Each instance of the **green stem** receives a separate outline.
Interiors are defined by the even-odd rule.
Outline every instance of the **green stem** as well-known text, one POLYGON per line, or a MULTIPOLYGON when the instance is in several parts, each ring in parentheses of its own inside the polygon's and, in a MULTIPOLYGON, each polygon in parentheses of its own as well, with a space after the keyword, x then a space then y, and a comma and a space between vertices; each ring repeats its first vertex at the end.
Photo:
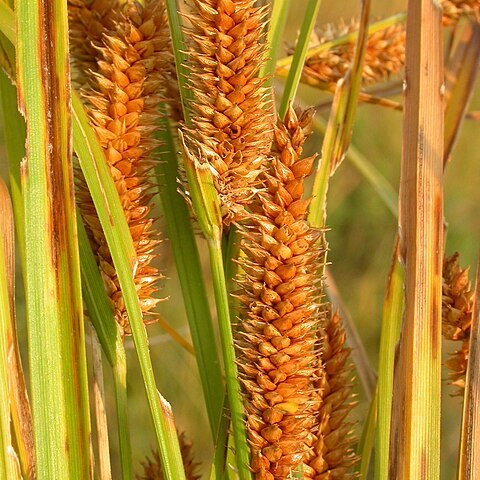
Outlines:
POLYGON ((378 407, 377 420, 375 466, 375 480, 389 480, 389 462, 391 419, 395 355, 395 349, 399 338, 403 311, 403 292, 404 270, 398 259, 398 238, 397 238, 393 254, 391 271, 389 275, 383 309, 380 342, 378 377, 378 407))
POLYGON ((373 394, 368 412, 357 449, 357 454, 360 458, 360 463, 359 480, 367 480, 372 452, 375 441, 375 430, 377 418, 378 389, 376 388, 373 394))
POLYGON ((117 417, 117 424, 122 473, 122 480, 131 480, 133 477, 132 454, 129 430, 128 421, 128 408, 127 385, 127 368, 125 350, 123 341, 119 340, 116 345, 116 356, 113 368, 114 387, 117 417))
POLYGON ((101 223, 117 274, 131 328, 156 433, 165 479, 182 480, 185 476, 178 441, 170 407, 157 390, 148 348, 147 337, 137 293, 132 275, 132 270, 136 263, 136 255, 131 236, 118 195, 100 147, 90 126, 82 105, 77 95, 73 95, 73 119, 74 145, 84 175, 101 223))
POLYGON ((306 56, 308 46, 321 2, 321 0, 309 0, 307 6, 295 51, 293 57, 291 67, 286 81, 284 93, 279 110, 279 116, 283 119, 287 111, 288 106, 295 96, 298 87, 306 56))
POLYGON ((177 158, 177 149, 168 120, 165 116, 161 121, 160 138, 162 143, 160 160, 157 164, 156 171, 160 186, 160 194, 167 230, 181 286, 184 303, 197 361, 213 439, 216 437, 222 411, 224 392, 224 385, 219 357, 217 349, 210 310, 197 246, 188 209, 185 201, 179 193, 177 186, 178 165, 177 158))
POLYGON ((251 475, 249 468, 250 463, 248 446, 246 436, 243 405, 241 398, 241 393, 238 370, 236 363, 234 344, 230 314, 229 303, 222 257, 221 241, 210 238, 208 242, 210 261, 218 319, 225 369, 227 392, 229 401, 231 421, 233 432, 239 477, 241 480, 250 479, 251 475))
POLYGON ((290 0, 273 0, 273 4, 270 22, 270 28, 267 37, 267 44, 269 47, 269 51, 268 58, 261 68, 259 74, 259 78, 268 77, 267 81, 267 85, 271 84, 272 79, 275 72, 276 62, 279 49, 282 43, 282 39, 281 38, 287 21, 290 4, 290 0))

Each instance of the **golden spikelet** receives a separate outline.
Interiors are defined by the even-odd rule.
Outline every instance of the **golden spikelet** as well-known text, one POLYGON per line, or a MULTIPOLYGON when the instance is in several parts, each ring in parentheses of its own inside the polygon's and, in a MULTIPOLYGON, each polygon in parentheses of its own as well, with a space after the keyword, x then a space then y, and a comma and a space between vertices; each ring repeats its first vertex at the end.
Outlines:
MULTIPOLYGON (((362 82, 366 85, 385 81, 401 72, 405 62, 405 26, 401 23, 397 23, 376 32, 369 34, 368 38, 362 75, 362 82)), ((353 40, 335 46, 308 58, 303 71, 303 80, 310 84, 324 84, 329 85, 334 84, 344 77, 353 62, 355 42, 353 40)), ((336 39, 347 34, 358 31, 358 22, 353 20, 348 24, 342 21, 336 26, 330 24, 315 34, 310 46, 315 47, 336 39)))
POLYGON ((442 0, 441 3, 443 10, 443 21, 444 25, 449 25, 457 22, 461 16, 471 16, 478 20, 480 19, 480 0, 442 0))
POLYGON ((92 82, 92 77, 89 72, 97 72, 97 49, 102 46, 102 40, 105 33, 114 29, 115 21, 118 16, 120 7, 118 1, 114 0, 69 0, 68 3, 70 34, 70 47, 72 54, 72 80, 77 88, 83 87, 87 83, 92 82))
POLYGON ((320 250, 315 246, 320 234, 307 223, 306 216, 309 200, 303 199, 304 179, 310 173, 315 156, 302 158, 303 143, 311 131, 312 110, 297 115, 290 107, 284 123, 279 123, 274 130, 274 145, 272 165, 266 176, 266 191, 259 194, 260 203, 249 227, 244 233, 241 246, 243 252, 242 267, 245 273, 238 281, 241 288, 237 296, 241 306, 241 315, 237 338, 238 360, 244 388, 244 401, 247 417, 247 432, 252 454, 252 468, 256 480, 288 479, 296 467, 306 459, 313 440, 311 429, 315 409, 314 373, 317 369, 316 330, 319 324, 320 292, 318 277, 320 250))
MULTIPOLYGON (((153 137, 158 117, 158 107, 163 101, 164 75, 170 63, 168 44, 168 27, 163 4, 153 0, 147 0, 144 6, 137 4, 127 4, 116 17, 113 30, 105 30, 100 36, 99 45, 95 46, 97 67, 95 73, 90 70, 92 88, 84 91, 83 96, 87 103, 89 116, 103 150, 119 195, 135 246, 138 263, 134 278, 143 313, 148 315, 159 300, 151 296, 157 289, 156 283, 160 276, 158 270, 150 264, 155 256, 153 252, 159 241, 153 229, 154 219, 150 216, 153 183, 149 176, 156 160, 154 153, 157 143, 153 137)), ((117 322, 125 334, 131 333, 115 269, 94 206, 85 183, 80 177, 77 196, 84 221, 87 227, 106 287, 114 308, 117 322)), ((90 72, 82 72, 86 76, 90 72)))
POLYGON ((319 379, 316 383, 320 404, 317 420, 318 429, 315 433, 315 440, 313 448, 313 453, 304 466, 303 470, 305 480, 350 480, 356 478, 356 474, 351 471, 353 466, 357 461, 353 447, 356 441, 351 437, 352 425, 347 418, 354 405, 351 399, 351 387, 353 368, 349 359, 350 350, 345 346, 345 331, 341 323, 338 313, 328 312, 325 324, 319 331, 322 364, 319 374, 319 379))
MULTIPOLYGON (((192 451, 192 444, 186 437, 184 433, 179 435, 179 442, 186 478, 188 480, 199 480, 200 476, 197 472, 199 467, 199 463, 195 462, 192 451)), ((163 475, 160 457, 158 451, 154 450, 152 453, 152 459, 148 458, 142 463, 143 471, 141 475, 137 475, 137 480, 163 480, 163 475)))
POLYGON ((469 343, 473 309, 473 293, 468 275, 469 267, 462 270, 459 265, 459 254, 455 252, 452 256, 444 258, 443 275, 444 280, 442 288, 442 328, 444 337, 449 340, 460 341, 462 342, 461 348, 452 355, 446 363, 446 366, 451 370, 450 377, 452 384, 459 387, 459 393, 463 393, 469 353, 469 343))
POLYGON ((245 205, 251 200, 259 183, 258 178, 264 166, 271 142, 272 120, 266 109, 267 105, 263 86, 264 80, 257 75, 264 58, 265 46, 265 8, 256 8, 254 0, 191 0, 190 12, 186 17, 192 25, 186 29, 186 37, 189 41, 189 84, 194 97, 190 105, 193 126, 188 133, 189 138, 210 151, 207 159, 217 173, 216 184, 222 205, 222 215, 227 224, 242 217, 245 205))

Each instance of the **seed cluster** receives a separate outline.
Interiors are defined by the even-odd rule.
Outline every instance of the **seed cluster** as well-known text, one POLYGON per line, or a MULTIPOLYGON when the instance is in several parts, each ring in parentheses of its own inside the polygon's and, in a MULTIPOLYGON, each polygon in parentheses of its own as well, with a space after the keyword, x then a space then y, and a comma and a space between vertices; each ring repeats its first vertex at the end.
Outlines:
MULTIPOLYGON (((362 75, 362 82, 366 85, 382 82, 400 73, 404 67, 405 59, 405 29, 403 24, 398 23, 373 33, 368 36, 362 75)), ((303 81, 315 85, 320 84, 329 85, 334 84, 345 76, 353 61, 355 44, 353 40, 332 47, 315 55, 308 57, 303 72, 303 81)), ((342 21, 337 25, 328 25, 314 34, 310 47, 316 47, 358 30, 358 21, 352 20, 348 25, 342 21)))
MULTIPOLYGON (((183 432, 178 437, 180 446, 181 454, 185 472, 186 480, 198 480, 202 477, 197 473, 199 465, 194 459, 192 449, 192 443, 187 438, 183 432)), ((141 475, 137 476, 137 480, 164 480, 160 456, 157 450, 152 451, 152 459, 148 458, 142 463, 143 471, 141 475)))
POLYGON ((444 337, 450 340, 462 342, 460 350, 457 351, 447 360, 446 365, 451 371, 450 376, 452 384, 458 387, 461 394, 465 386, 465 378, 469 354, 469 343, 473 309, 473 293, 468 275, 469 271, 469 267, 462 270, 459 264, 459 254, 455 252, 452 256, 444 258, 443 275, 444 280, 442 288, 442 328, 444 337))
POLYGON ((115 30, 115 21, 118 16, 119 4, 116 0, 68 0, 69 23, 70 29, 70 43, 72 63, 72 79, 76 87, 80 88, 86 85, 92 85, 93 79, 90 72, 97 72, 97 62, 98 48, 102 47, 103 34, 115 30))
MULTIPOLYGON (((138 263, 134 278, 143 313, 147 315, 159 300, 151 296, 157 289, 156 284, 160 273, 151 263, 156 254, 152 252, 159 241, 152 227, 154 220, 151 216, 152 182, 149 174, 155 163, 154 149, 158 146, 152 134, 157 130, 158 108, 164 101, 162 94, 164 83, 163 75, 171 63, 168 45, 169 40, 164 5, 153 0, 147 0, 144 7, 139 4, 128 4, 115 16, 113 30, 104 29, 101 36, 96 28, 96 21, 86 23, 93 26, 98 44, 95 48, 96 72, 89 71, 92 87, 83 91, 91 123, 102 147, 120 198, 136 250, 138 263)), ((125 334, 130 334, 130 329, 117 277, 101 226, 85 182, 79 180, 77 199, 100 265, 103 279, 115 310, 116 319, 125 334)), ((91 18, 98 20, 100 13, 92 11, 91 18)), ((77 23, 77 30, 81 30, 81 25, 77 23)))
POLYGON ((189 48, 190 87, 194 98, 191 104, 193 126, 189 135, 210 152, 209 161, 217 173, 216 182, 222 204, 222 215, 227 224, 245 214, 244 206, 249 203, 259 183, 257 180, 264 166, 271 142, 271 119, 266 109, 266 101, 263 86, 264 80, 257 75, 263 60, 265 45, 265 21, 266 9, 254 7, 255 0, 197 0, 190 3, 191 11, 186 17, 192 26, 185 29, 186 38, 190 39, 189 48))
POLYGON ((443 11, 443 21, 445 25, 449 25, 457 22, 461 16, 471 16, 478 20, 480 17, 480 2, 477 0, 442 0, 441 3, 443 11))
POLYGON ((352 447, 355 442, 351 435, 353 426, 346 418, 355 404, 351 401, 352 377, 353 368, 349 360, 350 351, 345 344, 345 332, 337 312, 328 312, 325 324, 319 331, 318 335, 321 340, 321 358, 323 367, 319 372, 319 378, 316 384, 318 393, 321 398, 319 410, 317 416, 317 428, 312 455, 303 467, 304 476, 305 480, 328 480, 332 479, 353 480, 357 475, 351 471, 358 459, 352 447))
POLYGON ((318 399, 314 393, 318 354, 315 331, 319 324, 319 288, 317 281, 319 250, 313 247, 321 234, 309 226, 306 216, 309 201, 302 199, 304 178, 310 173, 315 156, 301 158, 303 144, 311 130, 312 110, 307 111, 297 116, 291 108, 284 121, 274 128, 274 149, 271 169, 266 176, 266 191, 260 194, 260 205, 255 217, 258 228, 244 232, 242 250, 246 258, 242 263, 245 274, 239 281, 241 289, 238 298, 242 306, 242 319, 238 334, 239 367, 243 373, 248 436, 251 447, 253 471, 257 480, 287 478, 306 457, 314 439, 310 432, 318 399))

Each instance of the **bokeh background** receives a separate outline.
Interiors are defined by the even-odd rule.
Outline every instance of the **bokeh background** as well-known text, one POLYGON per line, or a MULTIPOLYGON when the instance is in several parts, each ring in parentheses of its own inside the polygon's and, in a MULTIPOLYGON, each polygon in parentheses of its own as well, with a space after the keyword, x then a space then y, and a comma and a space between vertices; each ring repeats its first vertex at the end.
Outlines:
MULTIPOLYGON (((373 366, 377 365, 382 304, 397 222, 367 181, 347 160, 340 167, 331 181, 328 197, 328 219, 331 268, 344 301, 355 323, 373 366)), ((480 219, 478 206, 480 202, 480 178, 479 173, 480 123, 466 120, 445 176, 445 219, 448 224, 447 252, 460 251, 462 265, 471 265, 474 271, 479 246, 480 219)), ((211 440, 194 357, 174 342, 157 324, 149 327, 152 357, 160 390, 172 405, 179 431, 186 431, 193 442, 195 455, 206 473, 211 451, 211 440)), ((401 153, 402 115, 398 112, 375 106, 364 105, 359 108, 352 143, 390 182, 398 190, 401 153)), ((131 339, 126 339, 129 367, 129 404, 134 458, 138 471, 140 462, 156 443, 140 373, 131 339)), ((167 299, 158 306, 161 316, 188 338, 189 334, 182 299, 168 240, 165 236, 159 263, 165 275, 162 294, 167 299)), ((450 395, 455 391, 444 381, 443 388, 442 454, 442 480, 454 478, 461 414, 461 400, 450 395)), ((318 19, 318 25, 358 16, 360 2, 356 0, 323 0, 318 19)), ((115 426, 113 391, 110 372, 106 363, 105 375, 108 406, 110 413, 110 433, 114 478, 120 478, 115 426)), ((294 42, 307 0, 293 0, 284 40, 285 46, 294 42)), ((372 0, 372 19, 378 19, 405 10, 405 1, 372 0)), ((21 277, 18 269, 17 307, 21 341, 25 346, 25 323, 21 277)), ((309 87, 301 86, 298 96, 305 103, 316 105, 328 97, 309 87)), ((357 388, 359 403, 356 428, 360 431, 367 406, 362 390, 357 388)), ((0 174, 7 179, 3 131, 0 125, 0 174)), ((314 133, 307 147, 311 152, 320 151, 322 138, 314 133)), ((477 89, 470 110, 480 109, 480 96, 477 89)), ((445 356, 455 347, 445 342, 445 356)), ((281 82, 274 85, 280 95, 282 86, 281 82)), ((159 229, 165 231, 160 216, 159 229)), ((200 249, 205 252, 203 242, 199 240, 200 249)))

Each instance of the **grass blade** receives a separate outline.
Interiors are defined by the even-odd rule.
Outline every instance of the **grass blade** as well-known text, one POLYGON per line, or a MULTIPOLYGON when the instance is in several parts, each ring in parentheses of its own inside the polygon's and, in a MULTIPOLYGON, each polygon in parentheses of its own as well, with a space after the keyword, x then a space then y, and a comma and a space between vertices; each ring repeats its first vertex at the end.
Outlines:
POLYGON ((108 361, 113 366, 116 360, 116 343, 120 337, 104 286, 98 267, 95 260, 85 228, 78 215, 78 220, 77 225, 79 248, 82 253, 81 266, 83 297, 91 320, 108 361))
POLYGON ((259 75, 260 78, 269 77, 268 83, 270 83, 275 71, 276 62, 278 54, 278 51, 282 43, 281 36, 284 30, 288 16, 290 5, 290 0, 273 0, 273 4, 270 23, 270 28, 267 37, 267 43, 269 46, 269 52, 267 56, 268 60, 264 64, 260 70, 259 75))
POLYGON ((204 283, 198 251, 188 209, 184 199, 177 190, 177 177, 178 173, 177 150, 168 119, 162 119, 163 124, 160 130, 162 145, 160 149, 161 158, 156 167, 156 171, 160 186, 160 195, 167 228, 167 233, 174 257, 181 286, 186 311, 203 389, 212 435, 215 439, 222 411, 224 392, 224 386, 219 357, 216 345, 211 315, 204 283))
POLYGON ((284 118, 289 104, 293 101, 300 81, 306 54, 308 46, 321 2, 321 0, 309 0, 307 6, 299 36, 286 82, 284 92, 279 110, 279 114, 280 118, 284 118))
POLYGON ((90 325, 89 331, 93 379, 93 403, 94 407, 97 436, 98 454, 99 480, 112 480, 111 471, 107 419, 105 404, 105 396, 103 376, 102 356, 100 343, 92 326, 90 325))
POLYGON ((12 383, 10 376, 11 362, 9 358, 10 345, 17 340, 10 338, 13 333, 11 329, 14 298, 13 284, 14 278, 13 260, 14 256, 13 227, 13 214, 9 195, 6 186, 0 177, 0 211, 2 215, 0 222, 0 478, 21 479, 20 468, 12 442, 10 424, 10 407, 12 383))
POLYGON ((9 166, 9 175, 15 218, 17 238, 19 245, 20 253, 22 260, 24 256, 25 244, 23 222, 23 203, 20 182, 20 164, 25 152, 25 123, 17 108, 17 98, 16 89, 12 84, 3 71, 0 70, 0 102, 3 118, 3 124, 5 132, 5 144, 7 151, 7 158, 9 166))
POLYGON ((126 358, 124 345, 111 308, 98 267, 95 260, 83 223, 79 219, 78 224, 79 247, 82 254, 81 263, 82 285, 83 294, 88 313, 98 339, 106 356, 113 370, 118 432, 122 473, 122 479, 127 480, 132 478, 133 467, 128 421, 126 369, 126 358))
MULTIPOLYGON (((20 258, 24 261, 23 201, 20 188, 20 163, 25 151, 25 124, 17 109, 16 98, 16 91, 2 70, 0 72, 0 104, 3 116, 10 182, 15 219, 20 258)), ((10 405, 13 425, 21 467, 24 475, 31 475, 34 470, 34 455, 32 423, 30 404, 28 398, 18 345, 16 332, 15 311, 12 307, 10 327, 11 333, 9 337, 11 341, 10 350, 11 354, 10 363, 11 361, 10 372, 12 385, 11 392, 12 397, 10 405)), ((11 298, 13 299, 13 290, 11 298)))
POLYGON ((73 94, 74 147, 91 194, 110 250, 121 288, 143 377, 161 456, 165 478, 182 480, 185 476, 177 436, 171 433, 173 419, 157 391, 151 361, 148 350, 146 331, 144 326, 139 302, 132 276, 132 272, 135 267, 136 257, 132 240, 114 184, 104 160, 102 151, 90 126, 78 96, 73 94))
MULTIPOLYGON (((370 184, 385 205, 392 214, 396 218, 398 214, 398 196, 396 191, 385 177, 377 169, 355 146, 351 144, 346 154, 346 158, 370 184)), ((325 134, 326 130, 326 125, 322 118, 318 115, 314 117, 313 124, 315 129, 322 134, 325 134)))
POLYGON ((182 136, 181 143, 183 148, 185 169, 188 181, 193 208, 200 227, 207 241, 217 313, 225 372, 227 393, 230 410, 230 418, 235 444, 235 453, 240 480, 251 478, 249 458, 250 454, 247 442, 244 418, 244 410, 236 361, 230 313, 229 299, 226 283, 222 251, 222 222, 219 201, 211 172, 207 163, 203 163, 191 155, 186 146, 182 136))
POLYGON ((393 388, 395 349, 400 333, 403 308, 403 292, 404 270, 399 261, 399 243, 397 238, 394 248, 391 269, 389 274, 383 308, 379 358, 378 381, 378 401, 377 426, 375 444, 375 478, 381 480, 388 480, 389 451, 391 416, 393 388))
POLYGON ((60 478, 67 472, 71 479, 86 478, 90 475, 89 418, 79 260, 73 198, 70 134, 68 45, 66 4, 61 1, 49 2, 32 0, 18 3, 17 20, 17 81, 21 109, 27 121, 27 156, 22 175, 25 215, 27 309, 32 400, 37 476, 38 480, 60 478), (51 429, 53 417, 57 428, 51 429))
POLYGON ((377 382, 377 375, 369 359, 356 327, 342 300, 334 279, 329 268, 325 268, 325 288, 328 296, 332 304, 338 309, 340 317, 347 333, 346 337, 349 345, 352 350, 351 354, 354 364, 367 399, 370 401, 375 390, 377 382))
POLYGON ((468 365, 467 369, 463 413, 463 420, 461 433, 459 474, 458 476, 459 480, 472 480, 480 478, 480 455, 478 450, 478 446, 480 441, 480 378, 479 374, 480 368, 480 262, 477 267, 473 310, 468 365))
POLYGON ((368 35, 367 27, 370 8, 370 0, 364 0, 353 62, 346 75, 337 85, 322 147, 321 158, 314 180, 313 192, 314 194, 310 209, 309 221, 316 227, 322 227, 324 223, 327 190, 329 176, 333 174, 347 152, 350 141, 361 85, 362 70, 368 35))
POLYGON ((391 451, 389 479, 439 479, 440 453, 440 392, 441 370, 441 306, 443 226, 442 188, 443 166, 443 102, 442 93, 443 74, 441 12, 437 2, 430 0, 413 1, 408 6, 406 56, 406 86, 400 194, 400 254, 406 267, 405 280, 405 309, 398 357, 395 364, 395 379, 391 445, 395 446, 391 451))
POLYGON ((359 480, 365 480, 368 478, 371 456, 375 442, 375 438, 377 419, 378 393, 378 389, 376 388, 373 393, 373 394, 365 423, 362 430, 362 434, 357 449, 357 454, 360 458, 359 480))
POLYGON ((132 459, 132 450, 130 438, 130 433, 128 421, 128 408, 127 385, 127 368, 126 355, 123 342, 120 338, 116 345, 116 353, 115 362, 113 366, 114 388, 115 400, 117 415, 117 425, 122 472, 122 479, 127 480, 131 479, 133 470, 132 459))
POLYGON ((180 22, 180 16, 177 10, 176 0, 165 0, 165 4, 167 12, 170 32, 173 48, 177 77, 179 86, 180 96, 185 123, 188 125, 190 122, 190 112, 187 103, 191 98, 191 92, 186 86, 187 80, 189 73, 185 63, 186 59, 185 49, 180 22))
POLYGON ((447 64, 445 74, 446 99, 445 122, 444 164, 448 162, 462 125, 471 98, 478 74, 480 63, 480 24, 477 22, 469 21, 461 28, 459 42, 447 64))

